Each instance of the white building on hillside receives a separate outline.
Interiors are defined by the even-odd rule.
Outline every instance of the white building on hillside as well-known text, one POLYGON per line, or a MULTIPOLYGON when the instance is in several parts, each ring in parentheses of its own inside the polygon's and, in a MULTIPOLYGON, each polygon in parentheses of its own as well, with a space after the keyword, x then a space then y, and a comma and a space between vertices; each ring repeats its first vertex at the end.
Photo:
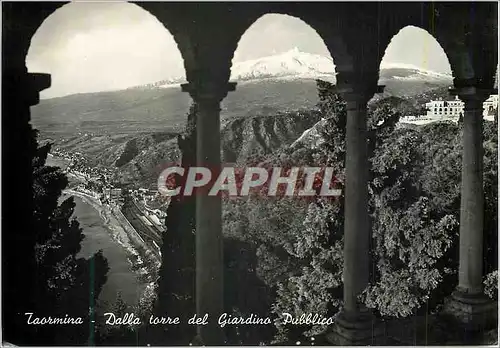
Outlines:
POLYGON ((455 100, 450 101, 442 100, 434 100, 429 102, 425 104, 427 111, 426 118, 435 119, 458 119, 462 113, 463 116, 464 103, 456 95, 455 100))
POLYGON ((485 117, 489 117, 487 116, 493 117, 495 112, 498 112, 498 106, 499 96, 497 95, 492 95, 484 102, 483 107, 483 116, 485 117))
MULTIPOLYGON (((443 121, 447 120, 457 122, 460 116, 464 114, 464 103, 456 96, 454 100, 433 100, 425 104, 425 107, 427 111, 426 115, 416 116, 405 116, 399 121, 405 123, 424 124, 439 121, 443 121)), ((492 121, 494 120, 494 116, 498 111, 498 95, 492 95, 483 103, 483 117, 485 120, 492 121)))

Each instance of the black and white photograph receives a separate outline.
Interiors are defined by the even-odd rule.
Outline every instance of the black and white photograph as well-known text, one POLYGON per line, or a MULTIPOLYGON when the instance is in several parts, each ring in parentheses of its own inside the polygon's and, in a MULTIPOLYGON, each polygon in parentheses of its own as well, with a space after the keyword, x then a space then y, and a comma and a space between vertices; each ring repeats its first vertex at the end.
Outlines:
POLYGON ((364 1, 337 2, 85 1, 2 1, 1 252, 1 346, 466 346, 498 346, 498 45, 499 9, 496 1, 416 2, 364 1))

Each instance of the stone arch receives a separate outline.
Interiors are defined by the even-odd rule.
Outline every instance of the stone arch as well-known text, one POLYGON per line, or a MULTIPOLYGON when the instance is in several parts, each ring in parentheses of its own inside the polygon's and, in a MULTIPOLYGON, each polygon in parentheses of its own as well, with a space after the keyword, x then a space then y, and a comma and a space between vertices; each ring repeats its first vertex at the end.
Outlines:
POLYGON ((195 71, 199 60, 197 56, 197 38, 195 34, 197 22, 194 15, 190 15, 186 16, 186 12, 189 11, 189 7, 184 6, 188 4, 177 3, 153 2, 137 2, 136 5, 150 13, 158 19, 169 33, 171 33, 181 54, 183 60, 186 80, 190 82, 193 78, 193 71, 195 71), (186 17, 193 17, 186 21, 186 17))
MULTIPOLYGON (((179 48, 179 44, 177 38, 157 16, 153 12, 148 9, 133 3, 120 4, 120 6, 126 5, 129 12, 125 21, 117 20, 122 23, 129 20, 132 24, 134 20, 141 21, 150 16, 147 22, 148 26, 148 31, 152 30, 158 33, 164 32, 166 36, 159 41, 166 42, 166 40, 173 40, 172 50, 165 48, 165 56, 172 57, 170 62, 177 66, 178 59, 183 62, 184 58, 182 52, 179 48), (169 38, 168 34, 172 35, 169 38)), ((29 38, 29 44, 25 52, 25 64, 29 66, 29 59, 33 49, 33 44, 36 39, 43 44, 43 38, 37 36, 41 31, 49 32, 55 29, 54 19, 64 17, 64 11, 68 10, 69 6, 82 6, 82 3, 66 3, 64 4, 58 3, 53 6, 49 5, 43 13, 45 16, 40 16, 35 26, 31 20, 33 29, 29 38)), ((173 77, 185 78, 185 71, 181 65, 174 69, 179 76, 166 76, 173 77)), ((81 23, 77 23, 68 27, 66 30, 72 30, 78 33, 78 27, 82 27, 86 25, 81 23)), ((152 81, 144 81, 144 83, 154 83, 155 73, 151 72, 151 76, 147 77, 152 81)), ((101 23, 100 27, 96 26, 96 29, 103 30, 103 34, 106 34, 106 29, 101 23)), ((101 4, 97 3, 96 6, 106 6, 111 4, 101 4)), ((138 36, 144 37, 144 33, 137 33, 138 36)), ((156 79, 159 80, 164 77, 163 74, 156 79)), ((99 12, 101 9, 89 10, 99 12)), ((93 29, 91 24, 89 29, 93 29)), ((46 69, 37 69, 41 71, 46 69)), ((127 43, 124 41, 123 46, 127 43)), ((122 86, 126 88, 130 86, 122 86)), ((115 4, 110 5, 115 7, 115 4)))
MULTIPOLYGON (((452 75, 455 76, 457 70, 471 70, 470 62, 461 54, 456 53, 464 50, 453 45, 451 39, 455 39, 461 35, 456 26, 457 19, 456 8, 451 9, 455 12, 450 13, 448 8, 440 4, 428 3, 414 3, 412 4, 401 4, 395 13, 389 13, 386 17, 387 25, 384 31, 386 42, 385 52, 394 38, 403 31, 409 28, 417 28, 425 32, 434 39, 433 46, 437 43, 444 52, 450 67, 452 75), (399 16, 394 15, 400 11, 403 15, 399 16)), ((460 39, 455 41, 460 43, 460 39)))
POLYGON ((436 27, 436 35, 449 55, 455 79, 455 87, 470 86, 486 89, 493 88, 495 77, 496 68, 498 64, 498 4, 494 2, 490 3, 472 3, 461 3, 454 12, 442 4, 435 9, 439 20, 436 27), (456 22, 462 23, 457 29, 456 22))
POLYGON ((314 31, 324 44, 329 52, 330 57, 333 61, 337 72, 340 71, 352 71, 353 67, 352 57, 349 53, 346 45, 341 34, 331 23, 332 19, 330 18, 327 20, 316 15, 318 14, 310 15, 309 11, 305 11, 292 7, 288 8, 269 6, 266 10, 257 14, 251 18, 249 18, 244 27, 241 28, 235 49, 236 51, 243 38, 248 31, 265 16, 270 15, 278 15, 287 16, 293 18, 314 31))
POLYGON ((464 2, 451 5, 444 3, 420 3, 406 4, 395 12, 386 15, 390 22, 387 32, 390 37, 394 36, 398 31, 406 26, 415 26, 427 31, 439 44, 445 52, 451 67, 456 86, 469 85, 484 88, 491 88, 494 82, 495 69, 498 63, 498 50, 497 46, 498 32, 497 3, 484 3, 464 2), (404 15, 394 16, 399 12, 404 15))
MULTIPOLYGON (((249 114, 247 116, 272 115, 280 114, 285 110, 298 110, 313 109, 318 103, 318 94, 316 78, 336 84, 336 74, 335 65, 328 48, 320 35, 308 23, 297 17, 275 12, 264 14, 250 24, 240 37, 232 57, 230 80, 238 83, 236 91, 228 95, 223 102, 223 115, 249 114), (244 108, 238 106, 243 103, 249 105, 244 108), (293 76, 293 80, 288 79, 293 76)), ((271 131, 267 134, 271 139, 268 145, 265 140, 261 142, 261 146, 266 149, 279 140, 281 135, 279 131, 275 133, 271 131)))
POLYGON ((456 37, 446 42, 443 46, 448 54, 454 77, 456 87, 467 86, 474 86, 486 89, 492 89, 495 83, 498 60, 498 53, 496 47, 493 47, 483 41, 483 45, 476 45, 472 48, 462 41, 458 41, 456 37), (482 53, 481 57, 476 56, 482 53))

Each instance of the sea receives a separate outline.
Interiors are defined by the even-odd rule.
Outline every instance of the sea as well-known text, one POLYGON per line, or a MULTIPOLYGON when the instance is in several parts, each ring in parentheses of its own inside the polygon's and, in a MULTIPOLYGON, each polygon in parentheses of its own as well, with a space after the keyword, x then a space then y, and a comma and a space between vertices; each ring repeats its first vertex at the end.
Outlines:
MULTIPOLYGON (((132 269, 132 260, 136 253, 131 249, 130 245, 126 245, 117 241, 116 236, 117 230, 121 228, 115 225, 112 219, 105 219, 101 213, 98 207, 89 200, 82 197, 74 196, 75 206, 73 215, 78 221, 85 237, 81 243, 81 250, 78 255, 79 257, 88 258, 101 249, 104 256, 107 260, 109 268, 107 276, 107 280, 100 293, 98 300, 97 306, 100 311, 104 311, 115 303, 118 293, 127 306, 136 306, 144 290, 148 284, 147 280, 140 276, 138 272, 132 269)), ((65 169, 67 163, 65 160, 49 155, 46 164, 52 166, 58 166, 65 169)), ((61 200, 66 199, 70 194, 63 194, 61 200)))

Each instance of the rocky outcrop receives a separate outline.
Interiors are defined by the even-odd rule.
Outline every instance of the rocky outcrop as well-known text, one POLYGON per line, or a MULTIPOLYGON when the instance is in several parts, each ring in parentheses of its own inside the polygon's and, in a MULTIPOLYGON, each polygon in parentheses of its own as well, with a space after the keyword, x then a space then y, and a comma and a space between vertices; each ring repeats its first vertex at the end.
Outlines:
MULTIPOLYGON (((250 118, 234 119, 225 123, 221 129, 221 157, 224 163, 245 163, 253 160, 257 161, 281 147, 289 146, 307 129, 313 126, 320 118, 318 113, 314 111, 286 113, 273 116, 257 116, 250 118)), ((180 154, 175 137, 155 143, 150 143, 148 147, 140 147, 137 155, 119 168, 119 173, 116 179, 122 183, 139 182, 143 184, 155 185, 157 179, 163 169, 179 160, 180 154)), ((149 135, 128 140, 127 144, 148 144, 149 135)), ((122 145, 119 150, 122 154, 127 153, 125 149, 128 145, 122 145)))
POLYGON ((273 116, 258 116, 250 118, 238 119, 228 122, 222 129, 222 157, 223 161, 228 162, 245 163, 253 159, 258 160, 259 158, 269 154, 281 147, 290 145, 307 129, 316 123, 320 118, 319 113, 315 111, 300 111, 280 114, 273 116))

